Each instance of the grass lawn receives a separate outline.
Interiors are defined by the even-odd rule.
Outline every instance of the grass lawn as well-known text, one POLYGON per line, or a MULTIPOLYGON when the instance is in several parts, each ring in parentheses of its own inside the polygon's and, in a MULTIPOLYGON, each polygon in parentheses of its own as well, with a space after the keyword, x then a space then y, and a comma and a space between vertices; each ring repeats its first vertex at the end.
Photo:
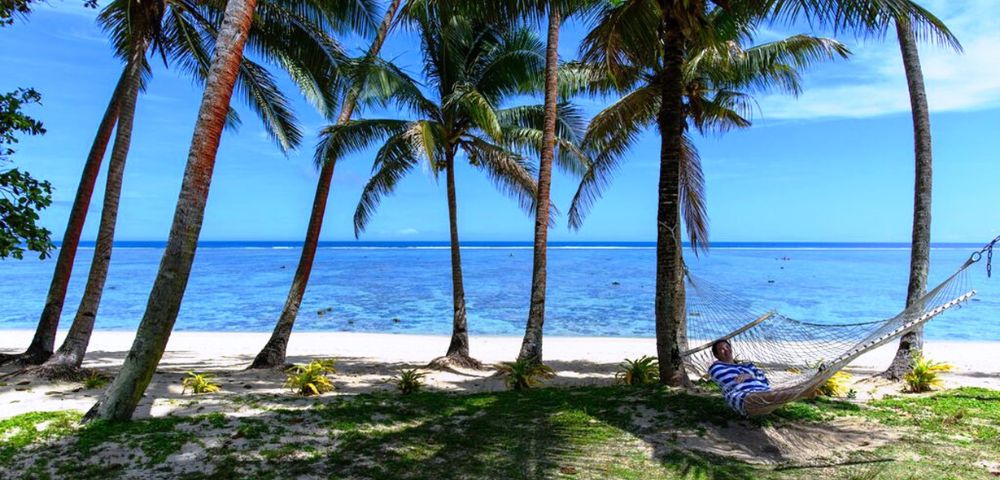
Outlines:
POLYGON ((233 413, 147 419, 128 423, 94 423, 78 427, 79 412, 32 413, 0 421, 0 478, 188 478, 376 478, 380 479, 419 478, 742 479, 813 479, 817 478, 960 479, 1000 477, 1000 391, 966 388, 932 395, 888 398, 863 405, 829 401, 792 404, 763 419, 743 420, 728 410, 718 398, 686 394, 658 388, 614 386, 458 395, 432 392, 401 396, 382 395, 326 396, 304 404, 301 399, 280 408, 263 408, 254 396, 241 396, 233 413), (837 422, 847 420, 894 436, 892 441, 871 448, 836 451, 805 463, 781 461, 778 446, 753 445, 780 458, 763 463, 747 463, 733 456, 696 449, 691 446, 735 433, 753 438, 760 432, 782 432, 805 426, 834 440, 837 422))

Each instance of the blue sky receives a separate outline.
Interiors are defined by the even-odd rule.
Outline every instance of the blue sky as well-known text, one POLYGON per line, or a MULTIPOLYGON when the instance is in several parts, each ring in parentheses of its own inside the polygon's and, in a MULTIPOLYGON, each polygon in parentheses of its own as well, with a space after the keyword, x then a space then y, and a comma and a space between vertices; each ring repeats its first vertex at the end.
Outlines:
MULTIPOLYGON (((913 175, 912 135, 907 92, 897 45, 891 33, 887 40, 840 37, 854 52, 853 59, 819 66, 805 73, 806 92, 799 97, 763 96, 753 128, 698 140, 706 176, 712 241, 905 241, 909 239, 913 175)), ((983 242, 1000 232, 1000 127, 1000 24, 993 0, 945 1, 921 2, 946 21, 966 47, 963 56, 929 44, 921 48, 932 114, 935 162, 934 242, 983 242)), ((31 85, 43 94, 43 106, 29 111, 49 129, 44 137, 23 140, 15 157, 18 165, 55 185, 54 205, 43 214, 43 222, 58 237, 62 234, 83 161, 121 67, 94 21, 96 13, 71 0, 55 0, 38 8, 27 21, 0 30, 0 92, 31 85)), ((302 148, 286 156, 267 138, 253 113, 237 102, 244 125, 223 137, 202 235, 203 240, 302 240, 317 177, 311 158, 317 132, 326 122, 285 82, 307 137, 302 148)), ((154 62, 155 77, 139 104, 123 192, 117 239, 122 240, 161 240, 167 237, 201 92, 189 79, 154 62)), ((562 218, 549 237, 559 241, 654 241, 659 140, 653 131, 646 133, 580 232, 568 231, 562 218)), ((403 181, 395 196, 386 199, 361 240, 447 240, 448 225, 444 184, 420 172, 403 181)), ((457 175, 460 235, 463 240, 531 240, 533 223, 512 201, 496 192, 480 174, 465 167, 457 175)), ((353 240, 351 216, 371 166, 371 153, 354 156, 338 164, 323 235, 323 240, 353 240)), ((416 73, 419 68, 415 39, 405 33, 390 38, 383 53, 416 73)), ((571 21, 563 29, 560 52, 564 60, 573 58, 586 26, 571 21)), ((576 187, 577 179, 556 173, 552 199, 565 212, 576 187)), ((101 203, 101 178, 83 238, 93 240, 101 203)), ((760 42, 806 30, 784 26, 761 31, 760 42)), ((587 111, 595 114, 608 100, 580 100, 587 111)), ((347 40, 358 51, 363 44, 347 40)))

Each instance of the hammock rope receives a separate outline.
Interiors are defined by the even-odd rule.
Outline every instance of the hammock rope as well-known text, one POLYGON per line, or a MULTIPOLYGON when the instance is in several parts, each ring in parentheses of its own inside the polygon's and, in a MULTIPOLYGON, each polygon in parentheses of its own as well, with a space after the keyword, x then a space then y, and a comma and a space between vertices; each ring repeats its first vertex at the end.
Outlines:
MULTIPOLYGON (((794 319, 773 310, 761 313, 746 301, 720 287, 688 275, 686 298, 687 310, 687 336, 681 340, 682 357, 689 372, 704 376, 715 359, 709 347, 718 339, 730 340, 737 361, 752 361, 766 372, 772 386, 781 395, 770 395, 764 402, 781 404, 798 399, 814 390, 858 357, 918 328, 949 309, 959 308, 977 293, 970 286, 968 269, 985 257, 987 272, 991 273, 992 248, 1000 241, 999 236, 968 259, 957 271, 896 315, 883 320, 834 324, 794 319)), ((755 396, 747 397, 749 406, 755 396)))

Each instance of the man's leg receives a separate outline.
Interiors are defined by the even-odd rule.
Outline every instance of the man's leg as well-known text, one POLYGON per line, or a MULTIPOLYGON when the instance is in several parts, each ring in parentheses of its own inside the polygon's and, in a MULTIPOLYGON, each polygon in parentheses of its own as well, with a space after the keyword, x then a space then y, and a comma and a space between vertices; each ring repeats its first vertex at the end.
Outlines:
POLYGON ((751 393, 744 399, 744 410, 747 416, 756 416, 765 415, 770 413, 787 403, 798 400, 815 397, 819 387, 808 390, 804 390, 800 388, 791 387, 783 389, 751 393))

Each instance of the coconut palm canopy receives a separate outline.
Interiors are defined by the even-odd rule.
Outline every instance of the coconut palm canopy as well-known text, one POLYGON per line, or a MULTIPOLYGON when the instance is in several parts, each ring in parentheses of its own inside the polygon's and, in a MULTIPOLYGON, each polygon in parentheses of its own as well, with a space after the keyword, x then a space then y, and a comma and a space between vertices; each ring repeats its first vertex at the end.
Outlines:
MULTIPOLYGON (((537 92, 541 87, 540 73, 544 67, 544 45, 529 28, 506 29, 460 16, 452 16, 412 1, 404 12, 406 25, 416 30, 420 36, 426 85, 422 85, 396 66, 375 60, 364 68, 368 77, 361 98, 368 103, 390 101, 412 113, 413 119, 364 119, 328 127, 321 132, 321 141, 316 153, 316 161, 322 163, 382 143, 374 159, 373 175, 365 187, 354 217, 356 235, 363 231, 383 196, 392 192, 400 179, 424 161, 435 176, 449 167, 462 154, 472 166, 482 171, 505 193, 515 198, 524 209, 530 211, 534 201, 534 168, 526 155, 533 155, 541 146, 542 105, 509 105, 522 95, 537 92)), ((570 172, 581 172, 587 163, 586 155, 575 146, 583 123, 579 110, 565 102, 560 105, 557 126, 558 164, 570 172)))
MULTIPOLYGON (((324 117, 333 115, 340 98, 339 73, 343 64, 348 58, 341 44, 332 34, 354 32, 366 35, 374 31, 379 5, 373 0, 296 1, 288 0, 261 0, 257 6, 247 45, 248 56, 279 67, 286 72, 305 97, 324 117)), ((152 22, 151 47, 166 65, 176 65, 200 83, 205 81, 226 2, 217 0, 161 0, 160 22, 152 22)), ((285 152, 298 146, 302 140, 302 134, 288 98, 279 88, 275 77, 261 63, 245 57, 240 67, 237 89, 247 104, 259 117, 268 133, 285 152)), ((130 9, 135 10, 132 0, 114 0, 101 11, 99 21, 112 40, 116 54, 123 59, 127 57, 130 34, 135 22, 129 22, 130 9)), ((230 109, 229 126, 239 125, 239 116, 230 109)))
MULTIPOLYGON (((583 41, 581 70, 587 70, 598 83, 594 90, 622 92, 622 96, 592 118, 583 141, 584 148, 597 152, 574 197, 569 213, 570 226, 579 228, 591 206, 600 196, 642 132, 655 124, 660 107, 660 86, 665 78, 660 55, 643 47, 657 42, 655 33, 659 15, 651 2, 609 4, 595 16, 596 26, 583 41)), ((684 62, 684 112, 690 125, 700 133, 717 133, 750 126, 755 107, 754 94, 776 91, 797 95, 801 90, 800 70, 818 61, 847 57, 849 50, 836 40, 805 35, 795 35, 782 40, 751 46, 758 18, 741 19, 717 8, 706 17, 716 36, 703 38, 701 43, 691 48, 684 62)), ((682 153, 680 190, 681 206, 688 236, 694 248, 708 248, 708 221, 701 164, 697 150, 689 134, 685 134, 682 153)))

